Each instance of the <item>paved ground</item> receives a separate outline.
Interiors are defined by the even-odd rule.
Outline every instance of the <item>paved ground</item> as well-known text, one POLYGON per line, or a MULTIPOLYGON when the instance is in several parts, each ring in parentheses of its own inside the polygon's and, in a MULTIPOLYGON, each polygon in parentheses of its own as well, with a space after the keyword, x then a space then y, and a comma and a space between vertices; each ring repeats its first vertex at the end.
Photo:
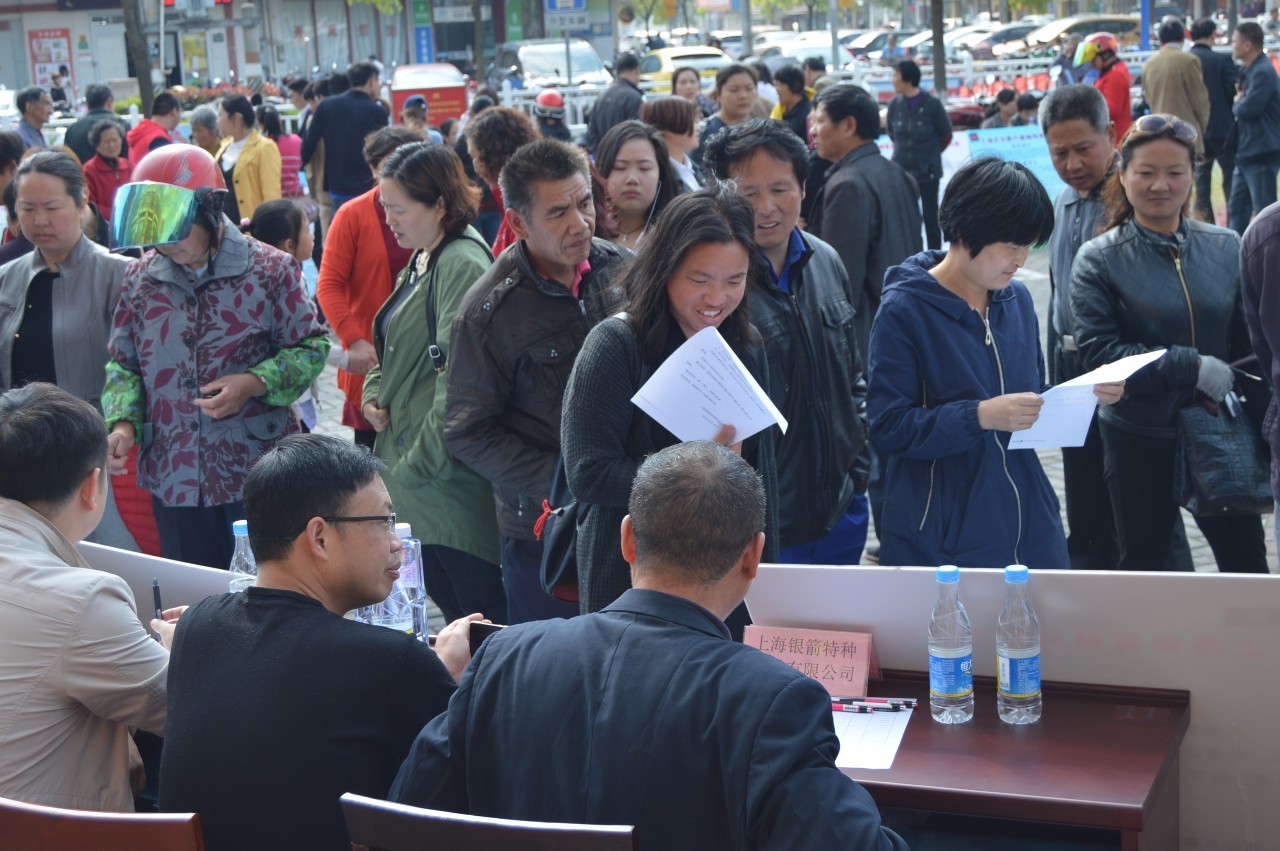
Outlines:
MULTIPOLYGON (((352 431, 340 424, 343 399, 335 384, 336 371, 330 366, 317 384, 319 408, 319 422, 316 431, 350 438, 352 431)), ((1036 302, 1037 314, 1042 318, 1046 316, 1050 291, 1047 267, 1047 251, 1033 251, 1026 266, 1018 276, 1027 286, 1036 302)), ((1184 511, 1184 521, 1196 570, 1211 572, 1216 570, 1212 552, 1191 516, 1184 511)), ((1056 450, 1047 450, 1039 453, 1043 465, 1061 500, 1063 496, 1061 452, 1056 450)), ((1268 560, 1273 572, 1277 572, 1277 557, 1271 517, 1265 519, 1267 529, 1268 560)), ((1066 519, 1064 511, 1063 521, 1065 527, 1066 519)), ((433 620, 433 629, 438 627, 433 620)), ((874 543, 874 537, 868 542, 874 543)))

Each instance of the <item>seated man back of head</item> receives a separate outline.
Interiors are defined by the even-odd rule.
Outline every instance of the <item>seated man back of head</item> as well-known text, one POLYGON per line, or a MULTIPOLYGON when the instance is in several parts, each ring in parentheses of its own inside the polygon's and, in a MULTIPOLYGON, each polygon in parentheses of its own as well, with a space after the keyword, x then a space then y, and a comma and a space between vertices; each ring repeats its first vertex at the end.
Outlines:
POLYGON ((0 609, 0 796, 58 807, 128 812, 134 809, 129 779, 130 755, 136 753, 128 732, 131 726, 164 735, 168 653, 146 633, 138 619, 132 593, 121 578, 91 569, 74 547, 99 524, 107 496, 105 423, 93 406, 50 384, 33 383, 0 396, 0 609))
POLYGON ((391 791, 394 801, 505 819, 634 825, 642 849, 905 849, 900 837, 883 827, 871 796, 834 766, 838 743, 833 731, 829 694, 817 682, 753 648, 732 642, 722 620, 742 600, 757 571, 764 540, 764 491, 753 470, 740 456, 711 442, 693 442, 670 447, 650 457, 637 472, 622 532, 622 551, 632 567, 632 589, 599 613, 512 627, 488 638, 469 666, 448 712, 431 722, 419 736, 391 791))
MULTIPOLYGON (((391 501, 380 475, 384 465, 364 448, 330 437, 311 434, 286 437, 249 470, 244 490, 245 513, 259 571, 255 585, 244 592, 213 596, 184 613, 176 633, 170 681, 169 727, 162 759, 160 808, 168 812, 199 812, 207 849, 290 848, 350 850, 338 799, 345 791, 382 798, 421 725, 446 708, 455 680, 435 653, 406 633, 344 619, 345 612, 386 599, 398 572, 402 543, 395 533, 391 501)), ((464 618, 442 632, 438 651, 458 673, 468 658, 464 618)))

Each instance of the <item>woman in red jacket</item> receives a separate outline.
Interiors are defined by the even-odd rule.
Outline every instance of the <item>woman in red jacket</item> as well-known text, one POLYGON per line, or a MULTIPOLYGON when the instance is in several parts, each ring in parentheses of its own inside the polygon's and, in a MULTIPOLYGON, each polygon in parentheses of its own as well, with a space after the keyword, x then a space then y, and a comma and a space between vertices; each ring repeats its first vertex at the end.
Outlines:
POLYGON ((1106 31, 1089 34, 1078 46, 1075 58, 1075 65, 1091 64, 1099 73, 1094 85, 1103 95, 1108 107, 1109 116, 1115 127, 1115 138, 1118 143, 1124 136, 1132 121, 1130 90, 1132 83, 1132 78, 1126 64, 1118 58, 1119 45, 1114 36, 1106 31))
MULTIPOLYGON (((376 186, 372 190, 345 203, 335 215, 325 237, 324 252, 317 285, 317 297, 328 324, 336 332, 349 356, 348 364, 339 370, 337 381, 345 396, 342 423, 354 429, 356 442, 373 449, 376 433, 361 413, 364 377, 377 362, 372 340, 372 328, 375 315, 391 293, 396 278, 409 261, 412 250, 400 247, 387 225, 380 201, 380 189, 376 186)), ((393 126, 370 133, 363 148, 364 158, 375 175, 384 160, 400 145, 424 140, 422 133, 402 126, 393 126)))
POLYGON ((89 140, 96 153, 83 165, 88 191, 88 197, 97 207, 102 217, 109 221, 112 214, 112 208, 117 189, 131 180, 132 166, 128 159, 121 156, 124 139, 120 127, 112 120, 102 120, 93 125, 89 134, 89 140))

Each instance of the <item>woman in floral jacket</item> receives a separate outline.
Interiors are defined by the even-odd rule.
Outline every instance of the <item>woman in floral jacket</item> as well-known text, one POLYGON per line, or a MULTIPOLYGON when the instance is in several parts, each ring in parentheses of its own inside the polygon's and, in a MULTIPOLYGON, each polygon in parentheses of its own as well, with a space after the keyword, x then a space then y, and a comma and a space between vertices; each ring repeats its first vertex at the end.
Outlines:
POLYGON ((287 433, 296 429, 288 407, 323 369, 329 344, 302 287, 300 266, 291 256, 246 237, 219 211, 224 184, 209 153, 193 146, 173 145, 151 153, 135 169, 136 180, 170 184, 194 194, 194 223, 166 232, 160 211, 186 207, 164 204, 160 194, 170 188, 128 184, 120 192, 136 191, 122 206, 126 220, 115 224, 117 244, 158 246, 130 265, 115 318, 103 401, 113 471, 135 441, 140 442, 139 484, 152 494, 164 557, 225 568, 232 554, 231 522, 242 517, 242 485, 249 467, 287 433))

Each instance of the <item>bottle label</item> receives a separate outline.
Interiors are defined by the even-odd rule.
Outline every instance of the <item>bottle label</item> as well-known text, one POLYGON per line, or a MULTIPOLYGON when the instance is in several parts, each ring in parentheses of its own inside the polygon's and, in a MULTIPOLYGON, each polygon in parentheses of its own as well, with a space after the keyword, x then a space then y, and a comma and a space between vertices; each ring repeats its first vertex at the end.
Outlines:
POLYGON ((1039 697, 1041 691, 1040 656, 1038 649, 1028 655, 1010 656, 998 654, 997 659, 998 681, 998 693, 1005 698, 1020 699, 1039 697))
POLYGON ((971 647, 956 651, 943 651, 943 655, 938 655, 938 651, 931 651, 929 656, 930 678, 930 693, 932 697, 951 699, 965 698, 973 694, 971 647))
POLYGON ((405 587, 412 588, 416 588, 421 585, 417 562, 412 559, 404 559, 400 568, 400 581, 405 587))

